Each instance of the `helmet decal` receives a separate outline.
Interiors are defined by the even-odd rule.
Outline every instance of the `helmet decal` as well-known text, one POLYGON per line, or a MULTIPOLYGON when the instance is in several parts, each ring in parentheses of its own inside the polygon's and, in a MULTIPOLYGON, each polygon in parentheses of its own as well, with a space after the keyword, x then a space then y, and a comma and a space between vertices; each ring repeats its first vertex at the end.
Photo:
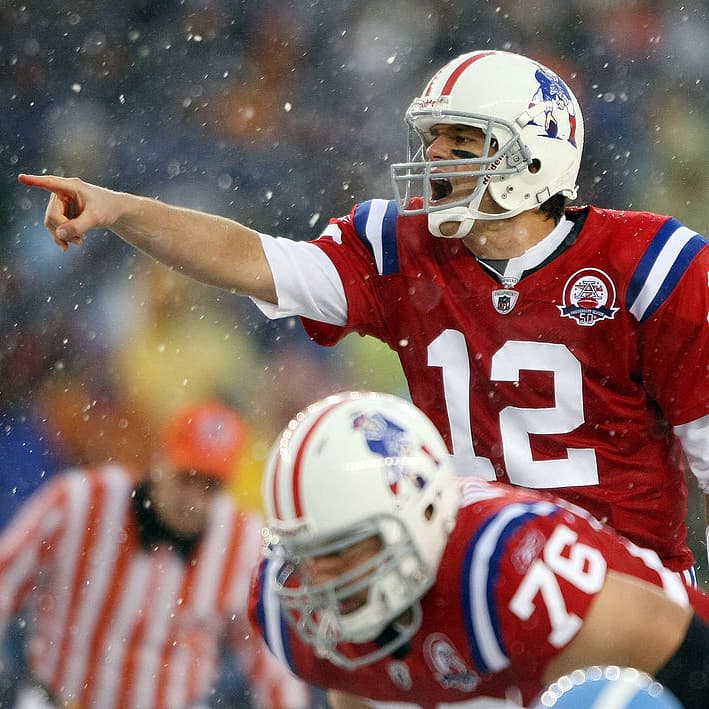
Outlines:
MULTIPOLYGON (((540 66, 535 73, 535 78, 539 85, 539 89, 532 98, 529 105, 530 108, 540 103, 545 104, 544 115, 544 128, 547 137, 554 139, 565 139, 576 148, 576 114, 571 93, 567 86, 555 73, 548 69, 540 66), (568 137, 561 138, 559 121, 564 117, 568 123, 568 137)), ((532 119, 531 124, 540 125, 532 119)))
MULTIPOLYGON (((413 448, 408 435, 406 431, 380 413, 361 413, 356 415, 353 421, 353 429, 361 431, 364 435, 367 446, 371 452, 391 460, 392 464, 385 467, 388 485, 394 494, 398 494, 398 482, 404 478, 409 478, 419 490, 426 486, 426 479, 418 473, 413 474, 406 469, 407 463, 406 458, 413 453, 413 448)), ((425 446, 419 448, 437 463, 425 446)))

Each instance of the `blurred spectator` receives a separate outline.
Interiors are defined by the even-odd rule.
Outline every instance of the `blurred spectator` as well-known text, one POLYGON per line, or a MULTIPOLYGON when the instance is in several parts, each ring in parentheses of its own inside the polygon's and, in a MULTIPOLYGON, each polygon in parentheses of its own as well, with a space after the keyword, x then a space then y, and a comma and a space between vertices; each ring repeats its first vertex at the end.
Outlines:
POLYGON ((120 284, 105 290, 105 309, 110 322, 114 324, 108 358, 108 365, 130 409, 145 412, 149 420, 161 420, 170 411, 191 401, 214 396, 222 396, 235 401, 249 402, 260 387, 250 374, 263 367, 260 353, 246 333, 228 296, 213 289, 208 293, 195 282, 173 272, 159 264, 135 272, 132 279, 122 278, 120 284))
POLYGON ((4 626, 18 609, 25 608, 29 624, 28 674, 16 706, 21 709, 69 706, 144 709, 207 707, 216 678, 220 641, 233 648, 238 666, 248 681, 235 705, 267 709, 310 706, 309 690, 281 669, 249 633, 246 616, 249 571, 262 546, 260 519, 238 510, 224 491, 236 468, 245 440, 245 423, 233 409, 217 401, 205 401, 180 410, 168 421, 149 470, 138 476, 118 464, 68 471, 54 477, 24 506, 0 538, 0 620, 4 626))

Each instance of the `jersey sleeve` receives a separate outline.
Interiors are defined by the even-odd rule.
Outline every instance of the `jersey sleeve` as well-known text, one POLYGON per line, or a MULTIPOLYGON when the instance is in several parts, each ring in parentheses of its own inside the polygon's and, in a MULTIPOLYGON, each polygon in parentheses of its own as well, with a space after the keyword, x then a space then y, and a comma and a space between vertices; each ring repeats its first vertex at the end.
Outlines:
POLYGON ((485 522, 471 541, 465 559, 462 594, 472 652, 482 672, 496 672, 517 667, 522 668, 527 677, 540 677, 546 664, 570 642, 578 632, 593 600, 604 584, 608 566, 603 550, 597 543, 592 524, 550 501, 509 504, 485 522))
POLYGON ((396 239, 397 219, 396 202, 377 199, 356 205, 350 214, 344 217, 332 220, 322 236, 312 243, 318 246, 333 264, 339 275, 345 295, 347 307, 347 321, 342 328, 303 317, 303 324, 309 336, 321 345, 334 345, 349 333, 356 332, 362 335, 372 335, 387 342, 386 325, 387 302, 381 291, 382 277, 398 272, 398 255, 396 239))
POLYGON ((38 583, 38 575, 58 544, 71 501, 67 476, 59 476, 42 486, 20 509, 0 536, 0 629, 1 633, 10 617, 20 609, 38 583))
POLYGON ((296 662, 294 651, 292 634, 273 587, 277 572, 283 564, 277 559, 263 558, 252 574, 249 605, 249 620, 254 631, 262 638, 272 655, 295 675, 300 676, 300 672, 296 662))
POLYGON ((301 242, 290 239, 260 234, 261 243, 270 268, 277 294, 277 305, 255 298, 251 298, 255 305, 270 319, 300 316, 324 323, 340 326, 346 324, 347 314, 346 298, 337 270, 326 254, 312 242, 301 242))
POLYGON ((658 403, 667 421, 673 425, 684 424, 709 414, 709 366, 707 360, 709 349, 709 281, 709 245, 704 237, 683 226, 676 220, 670 219, 659 229, 636 266, 626 293, 626 307, 639 320, 643 381, 646 390, 658 403))

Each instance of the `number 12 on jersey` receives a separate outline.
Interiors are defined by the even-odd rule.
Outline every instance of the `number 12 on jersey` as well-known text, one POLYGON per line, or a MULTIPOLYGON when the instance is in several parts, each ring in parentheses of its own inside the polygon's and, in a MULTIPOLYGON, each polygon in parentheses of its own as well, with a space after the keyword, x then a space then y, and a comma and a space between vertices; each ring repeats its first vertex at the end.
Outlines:
MULTIPOLYGON (((551 372, 553 376, 555 405, 548 408, 526 408, 507 406, 500 412, 499 427, 505 467, 510 483, 530 488, 551 488, 594 485, 599 483, 595 450, 591 448, 567 448, 567 457, 553 460, 534 460, 528 434, 560 434, 569 433, 585 422, 581 363, 564 344, 508 340, 491 358, 491 381, 519 383, 519 375, 522 370, 551 372)), ((476 455, 473 444, 470 398, 471 382, 469 353, 464 335, 456 330, 449 329, 442 332, 428 347, 428 366, 441 368, 447 413, 450 427, 456 473, 495 481, 496 474, 491 460, 476 455)))

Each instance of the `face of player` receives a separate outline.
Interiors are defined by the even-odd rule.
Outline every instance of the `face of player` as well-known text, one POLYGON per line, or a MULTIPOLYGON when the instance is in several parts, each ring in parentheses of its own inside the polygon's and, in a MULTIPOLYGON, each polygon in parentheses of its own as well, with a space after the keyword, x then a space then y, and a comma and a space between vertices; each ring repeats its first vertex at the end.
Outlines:
MULTIPOLYGON (((436 161, 478 158, 482 155, 485 141, 483 131, 476 127, 461 125, 437 124, 432 127, 431 132, 433 139, 426 149, 426 158, 435 163, 436 161)), ((449 173, 470 171, 470 166, 464 165, 445 169, 446 176, 431 181, 432 204, 436 206, 464 198, 474 190, 479 179, 470 175, 460 178, 451 177, 449 173)), ((482 211, 493 213, 502 213, 503 211, 485 191, 480 207, 482 211)), ((452 234, 458 228, 456 223, 444 223, 441 232, 452 234)), ((493 145, 490 149, 493 153, 497 146, 493 145)))
MULTIPOLYGON (((491 220, 476 219, 471 230, 462 239, 463 244, 477 257, 485 259, 507 259, 521 255, 547 235, 553 227, 547 220, 552 218, 543 215, 539 219, 538 212, 531 210, 514 217, 491 220)), ((431 130, 433 138, 426 150, 427 159, 433 163, 433 173, 436 161, 462 159, 480 157, 484 148, 484 135, 482 130, 475 127, 460 125, 436 124, 431 130)), ((472 175, 455 178, 454 173, 470 170, 470 165, 445 168, 446 176, 431 181, 432 204, 441 205, 469 196, 476 187, 478 178, 472 175)), ((479 207, 480 211, 492 214, 503 214, 504 210, 492 199, 486 190, 483 194, 479 207)), ((439 229, 445 236, 455 234, 459 226, 458 222, 444 222, 439 229)), ((490 150, 491 154, 498 150, 494 140, 490 150)))
MULTIPOLYGON (((363 566, 382 549, 382 543, 378 536, 373 536, 356 543, 335 553, 321 556, 308 557, 300 564, 300 573, 304 584, 310 586, 336 582, 338 578, 360 566, 363 566)), ((359 609, 366 603, 369 591, 366 584, 360 589, 360 582, 370 575, 372 571, 363 571, 363 573, 348 581, 347 586, 358 587, 350 595, 346 591, 346 587, 335 587, 338 592, 338 609, 340 614, 345 615, 359 609)))
POLYGON ((222 490, 222 483, 192 471, 176 471, 164 467, 157 470, 151 479, 151 501, 157 514, 163 523, 179 536, 190 537, 201 533, 205 528, 210 507, 216 494, 222 490))

